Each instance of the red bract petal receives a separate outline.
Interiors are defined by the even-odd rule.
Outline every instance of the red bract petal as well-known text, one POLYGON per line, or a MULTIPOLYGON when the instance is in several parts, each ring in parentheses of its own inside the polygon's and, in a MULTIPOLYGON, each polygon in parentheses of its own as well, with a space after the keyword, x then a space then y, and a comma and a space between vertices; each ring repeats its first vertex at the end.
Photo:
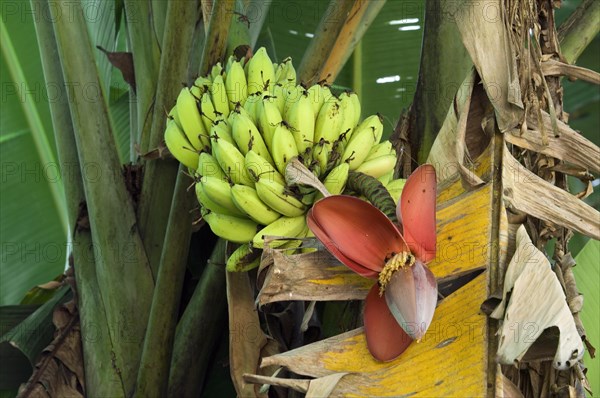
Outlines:
POLYGON ((390 280, 385 289, 385 300, 389 309, 397 321, 412 339, 421 339, 430 325, 437 302, 437 284, 434 276, 428 268, 418 259, 413 266, 399 269, 392 275, 390 280))
POLYGON ((404 238, 414 255, 425 263, 435 258, 436 252, 436 178, 434 166, 426 164, 417 168, 409 177, 403 189, 397 208, 397 216, 400 223, 402 223, 404 238))
POLYGON ((309 226, 317 238, 342 262, 358 273, 362 274, 356 266, 357 264, 369 270, 380 272, 385 264, 386 260, 394 253, 398 253, 407 249, 399 232, 392 222, 379 210, 370 204, 355 197, 340 195, 333 195, 325 198, 314 204, 308 217, 309 226))
POLYGON ((376 283, 367 295, 364 312, 364 324, 367 343, 368 348, 373 357, 381 361, 389 361, 399 356, 410 344, 412 340, 400 326, 388 308, 384 298, 379 296, 379 287, 376 283))
POLYGON ((308 211, 307 220, 307 225, 319 240, 320 240, 330 253, 334 255, 338 260, 358 274, 366 278, 377 279, 379 272, 366 268, 345 256, 338 248, 338 247, 327 235, 313 217, 312 208, 308 211))

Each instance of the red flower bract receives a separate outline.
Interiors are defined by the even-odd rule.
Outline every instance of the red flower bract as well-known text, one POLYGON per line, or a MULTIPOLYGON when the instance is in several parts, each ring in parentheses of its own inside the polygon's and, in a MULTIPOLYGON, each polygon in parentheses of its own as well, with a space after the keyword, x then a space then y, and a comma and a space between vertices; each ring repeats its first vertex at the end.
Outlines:
POLYGON ((317 202, 308 213, 307 223, 315 235, 335 257, 355 272, 365 277, 380 280, 370 291, 366 299, 364 315, 365 333, 369 350, 376 359, 386 361, 394 359, 404 351, 413 339, 421 339, 431 322, 437 299, 437 286, 434 276, 425 264, 436 256, 436 222, 435 217, 436 183, 435 169, 430 165, 422 165, 407 180, 397 207, 397 213, 400 225, 396 226, 379 210, 370 204, 355 197, 340 195, 329 196, 317 202))

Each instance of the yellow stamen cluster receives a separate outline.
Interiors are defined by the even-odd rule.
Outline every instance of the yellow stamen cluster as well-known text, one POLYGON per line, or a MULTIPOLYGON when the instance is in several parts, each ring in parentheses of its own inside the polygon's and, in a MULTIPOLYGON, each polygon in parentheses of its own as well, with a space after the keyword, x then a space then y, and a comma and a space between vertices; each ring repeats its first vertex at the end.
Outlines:
POLYGON ((394 255, 391 259, 387 261, 383 269, 380 273, 378 278, 379 286, 379 294, 381 298, 385 291, 386 286, 391 279, 393 273, 402 268, 407 267, 414 265, 415 261, 415 257, 409 252, 402 252, 394 255))

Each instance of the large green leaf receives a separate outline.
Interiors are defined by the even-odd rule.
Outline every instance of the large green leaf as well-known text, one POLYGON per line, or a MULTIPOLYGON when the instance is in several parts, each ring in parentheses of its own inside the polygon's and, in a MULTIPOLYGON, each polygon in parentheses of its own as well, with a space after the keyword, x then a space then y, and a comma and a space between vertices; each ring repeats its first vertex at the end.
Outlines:
POLYGON ((32 20, 33 14, 26 12, 31 9, 28 1, 11 2, 2 8, 2 52, 0 62, 0 76, 3 96, 0 114, 0 157, 2 161, 2 184, 0 190, 0 230, 2 253, 0 261, 0 305, 16 304, 32 286, 49 281, 62 271, 65 266, 67 226, 65 200, 58 166, 47 99, 66 94, 58 87, 44 81, 32 20))
MULTIPOLYGON (((600 292, 598 288, 600 285, 600 269, 598 261, 600 257, 600 241, 590 240, 579 253, 576 258, 577 266, 573 268, 577 283, 578 288, 584 297, 584 305, 580 317, 585 328, 587 337, 590 342, 597 347, 600 343, 600 320, 598 317, 598 309, 600 306, 600 292)), ((587 377, 590 382, 594 392, 600 391, 600 366, 597 356, 594 360, 590 358, 589 352, 585 353, 584 362, 588 369, 587 377)))

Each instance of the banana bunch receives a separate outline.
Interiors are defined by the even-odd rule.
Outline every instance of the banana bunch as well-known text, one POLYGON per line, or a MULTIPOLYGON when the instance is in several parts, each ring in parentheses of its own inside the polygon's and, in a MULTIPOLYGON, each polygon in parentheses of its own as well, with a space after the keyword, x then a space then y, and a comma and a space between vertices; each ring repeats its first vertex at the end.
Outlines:
POLYGON ((191 86, 182 88, 175 105, 168 113, 165 132, 165 142, 172 155, 190 170, 196 179, 195 192, 201 207, 202 217, 216 235, 241 245, 228 260, 227 270, 245 271, 257 266, 260 252, 266 245, 279 250, 290 250, 299 245, 288 238, 303 238, 309 234, 305 216, 312 203, 323 195, 311 187, 287 183, 285 166, 296 157, 322 182, 331 194, 340 194, 344 191, 349 172, 355 170, 378 178, 384 185, 390 183, 396 190, 399 184, 392 177, 397 155, 389 141, 381 141, 383 130, 382 117, 374 114, 361 120, 361 104, 356 93, 346 92, 336 95, 323 83, 307 87, 297 83, 296 73, 290 57, 278 64, 272 62, 264 48, 260 48, 249 60, 229 57, 224 67, 218 62, 207 76, 198 77, 191 86))

